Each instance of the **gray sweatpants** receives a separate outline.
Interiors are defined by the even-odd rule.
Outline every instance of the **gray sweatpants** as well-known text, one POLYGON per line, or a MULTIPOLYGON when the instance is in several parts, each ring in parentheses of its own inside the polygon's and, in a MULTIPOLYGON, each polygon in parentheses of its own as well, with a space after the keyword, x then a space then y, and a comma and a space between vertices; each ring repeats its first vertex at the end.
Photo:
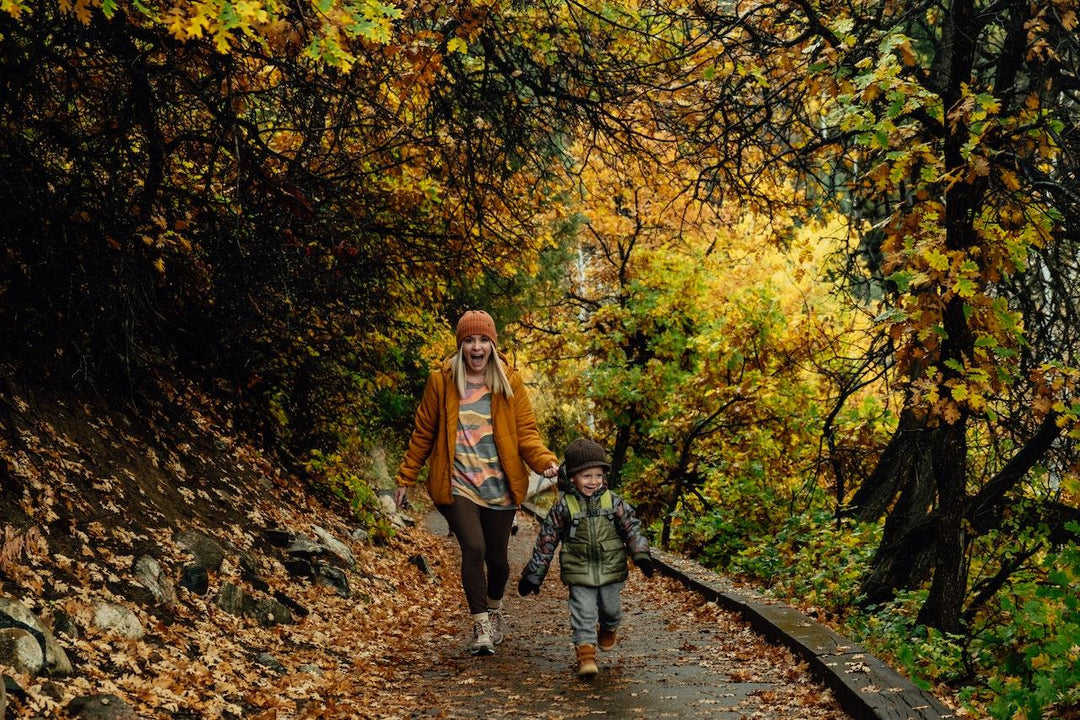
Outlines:
POLYGON ((577 646, 584 644, 597 645, 597 625, 606 630, 612 630, 617 628, 622 619, 621 592, 626 582, 618 582, 598 587, 589 587, 578 585, 569 585, 569 604, 573 644, 577 646))

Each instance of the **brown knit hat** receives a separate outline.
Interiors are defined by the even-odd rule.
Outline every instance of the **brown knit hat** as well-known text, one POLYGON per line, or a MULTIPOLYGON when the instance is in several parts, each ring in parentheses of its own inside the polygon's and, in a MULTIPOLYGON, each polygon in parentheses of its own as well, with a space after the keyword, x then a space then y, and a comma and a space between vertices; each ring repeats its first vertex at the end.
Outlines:
POLYGON ((564 457, 564 468, 565 476, 569 479, 583 470, 595 467, 601 467, 605 473, 610 471, 610 465, 607 460, 604 448, 596 442, 583 438, 577 438, 566 446, 564 457))
POLYGON ((494 320, 486 311, 469 310, 462 315, 457 324, 456 337, 457 345, 461 345, 465 338, 472 335, 479 335, 487 337, 493 344, 497 344, 497 334, 494 320))

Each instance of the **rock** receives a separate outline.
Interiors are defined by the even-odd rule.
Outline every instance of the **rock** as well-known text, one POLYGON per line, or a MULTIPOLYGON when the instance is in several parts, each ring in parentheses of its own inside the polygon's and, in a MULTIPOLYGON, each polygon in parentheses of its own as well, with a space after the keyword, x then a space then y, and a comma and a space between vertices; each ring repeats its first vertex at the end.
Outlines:
POLYGON ((370 536, 369 532, 363 528, 358 528, 349 533, 352 540, 363 543, 368 541, 370 536))
POLYGON ((250 570, 242 566, 240 577, 242 580, 252 586, 255 590, 266 593, 270 592, 270 587, 268 583, 250 570))
MULTIPOLYGON (((415 525, 415 520, 411 517, 401 512, 401 509, 397 507, 392 491, 380 491, 378 497, 382 513, 390 522, 394 526, 401 528, 408 526, 415 525)), ((407 503, 404 507, 408 507, 407 503)))
POLYGON ((242 588, 232 583, 227 582, 222 584, 215 599, 215 603, 223 610, 228 613, 234 615, 239 616, 243 614, 244 593, 242 588))
POLYGON ((287 624, 292 622, 292 617, 288 608, 276 600, 269 598, 253 598, 245 595, 243 603, 243 614, 254 619, 262 625, 267 627, 277 624, 287 624))
POLYGON ((127 703, 116 695, 109 694, 93 695, 74 698, 67 706, 68 713, 74 718, 78 718, 82 720, 140 720, 134 709, 127 703))
POLYGON ((72 665, 66 653, 54 636, 32 612, 18 601, 7 598, 0 598, 0 627, 18 627, 30 632, 41 646, 45 664, 45 668, 50 675, 59 676, 71 675, 73 671, 72 665))
POLYGON ((342 598, 350 598, 350 587, 346 576, 344 572, 338 568, 326 563, 318 562, 315 568, 315 580, 316 584, 330 587, 334 589, 342 598))
POLYGON ((54 632, 62 634, 72 640, 77 640, 80 636, 79 630, 74 618, 61 610, 54 610, 53 627, 54 632))
POLYGON ((195 557, 197 564, 212 572, 217 572, 220 568, 225 557, 225 549, 217 540, 199 531, 189 529, 178 532, 175 537, 176 541, 189 550, 195 557))
POLYGON ((216 604, 229 614, 253 618, 265 626, 291 623, 293 619, 289 607, 275 599, 269 598, 257 598, 247 593, 240 587, 231 583, 224 583, 215 600, 216 604))
POLYGON ((283 563, 285 567, 292 575, 313 580, 317 584, 333 588, 343 597, 348 598, 350 594, 349 584, 345 573, 340 569, 328 563, 315 559, 310 561, 303 559, 290 559, 283 563))
POLYGON ((309 559, 317 557, 327 552, 326 548, 319 544, 309 537, 304 535, 298 535, 290 545, 286 551, 290 556, 300 558, 309 559))
POLYGON ((323 673, 320 667, 316 665, 312 664, 304 664, 297 667, 297 672, 318 676, 322 677, 323 673))
POLYGON ((378 496, 380 506, 384 514, 385 515, 392 520, 395 516, 401 515, 395 501, 393 494, 391 494, 380 492, 378 496))
POLYGON ((355 569, 356 565, 356 560, 352 553, 350 548, 336 538, 327 531, 319 526, 314 525, 310 528, 320 543, 333 555, 343 561, 349 569, 355 569))
POLYGON ((42 694, 59 703, 63 699, 64 695, 62 687, 56 683, 49 681, 42 683, 40 690, 42 694))
POLYGON ((427 560, 426 557, 420 554, 416 554, 409 557, 408 562, 419 568, 426 576, 431 577, 433 573, 427 560))
POLYGON ((310 579, 316 575, 311 563, 304 559, 296 558, 284 560, 283 564, 286 570, 292 575, 310 579))
POLYGON ((9 628, 0 628, 0 664, 11 668, 20 673, 25 673, 36 676, 45 667, 45 660, 41 645, 33 634, 21 628, 9 628))
MULTIPOLYGON (((0 709, 13 702, 19 704, 25 704, 27 700, 27 693, 13 678, 6 674, 4 674, 0 683, 0 698, 3 698, 3 702, 0 702, 0 709)), ((3 720, 3 712, 0 712, 0 720, 3 720)))
POLYGON ((300 617, 305 617, 309 614, 309 610, 280 591, 276 590, 273 593, 273 597, 279 602, 290 610, 291 612, 300 617))
POLYGON ((385 449, 379 446, 376 446, 371 449, 369 455, 371 462, 371 471, 376 481, 376 486, 383 486, 391 484, 392 480, 387 462, 385 449))
POLYGON ((208 591, 209 585, 209 581, 208 572, 206 568, 200 565, 189 565, 182 568, 180 579, 180 585, 185 588, 200 595, 204 595, 208 591))
POLYGON ((285 548, 289 546, 295 538, 293 533, 287 530, 279 528, 264 528, 262 533, 267 542, 276 547, 285 548))
POLYGON ((277 672, 285 672, 286 670, 285 666, 267 652, 263 652, 256 656, 255 661, 256 663, 269 668, 277 672))
POLYGON ((116 603, 100 603, 95 607, 93 618, 95 626, 103 630, 114 632, 129 639, 140 639, 146 634, 141 622, 132 610, 126 606, 116 603))
POLYGON ((134 567, 136 580, 152 594, 157 604, 167 607, 172 607, 176 602, 176 593, 174 585, 164 572, 158 561, 150 555, 143 555, 136 560, 134 567))
POLYGON ((255 558, 246 552, 237 550, 237 556, 242 576, 245 575, 255 577, 259 575, 259 565, 255 558))
POLYGON ((46 650, 44 627, 36 615, 20 603, 0 597, 0 629, 8 629, 12 628, 24 630, 30 634, 40 645, 41 652, 44 658, 46 650))

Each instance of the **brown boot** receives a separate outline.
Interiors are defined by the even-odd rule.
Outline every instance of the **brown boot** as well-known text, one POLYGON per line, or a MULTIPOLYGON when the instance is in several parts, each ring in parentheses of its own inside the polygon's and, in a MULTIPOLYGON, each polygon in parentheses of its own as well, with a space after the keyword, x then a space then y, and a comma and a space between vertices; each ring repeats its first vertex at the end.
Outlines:
POLYGON ((584 644, 576 647, 577 661, 577 677, 590 678, 594 676, 598 673, 598 668, 595 662, 595 649, 593 645, 589 644, 584 644))
POLYGON ((612 649, 616 643, 616 628, 608 629, 600 628, 598 635, 598 648, 603 651, 608 651, 612 649))

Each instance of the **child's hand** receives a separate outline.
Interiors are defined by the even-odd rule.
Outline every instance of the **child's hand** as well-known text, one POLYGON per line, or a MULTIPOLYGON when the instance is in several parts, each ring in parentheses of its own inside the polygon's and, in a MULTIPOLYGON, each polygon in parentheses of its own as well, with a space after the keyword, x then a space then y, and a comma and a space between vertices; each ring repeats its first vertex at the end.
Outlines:
POLYGON ((646 578, 651 578, 654 572, 654 565, 652 559, 651 558, 645 557, 634 561, 635 563, 646 578))
POLYGON ((518 586, 518 591, 519 595, 524 596, 531 594, 539 594, 540 586, 528 580, 524 575, 519 581, 518 586))

